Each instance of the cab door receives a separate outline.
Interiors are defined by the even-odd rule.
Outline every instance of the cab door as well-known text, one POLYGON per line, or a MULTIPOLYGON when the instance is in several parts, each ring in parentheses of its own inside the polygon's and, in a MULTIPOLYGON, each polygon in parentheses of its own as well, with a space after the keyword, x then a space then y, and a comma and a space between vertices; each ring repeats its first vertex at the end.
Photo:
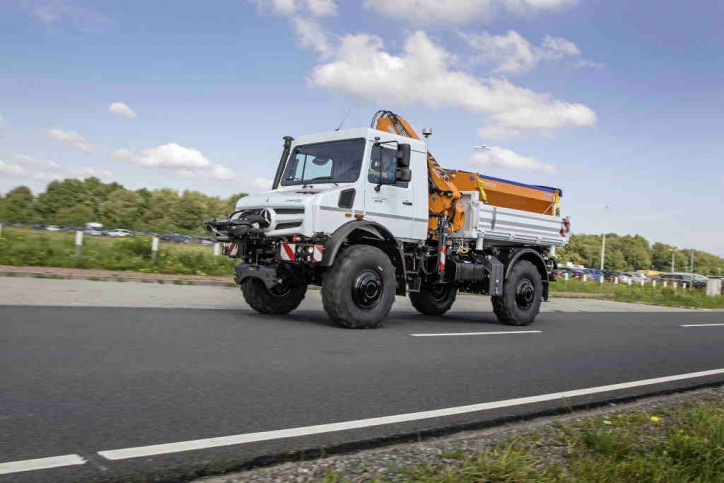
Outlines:
POLYGON ((396 152, 396 145, 373 145, 371 152, 368 172, 364 173, 365 179, 365 218, 384 225, 396 238, 413 238, 414 207, 413 202, 413 183, 396 181, 397 161, 396 152))

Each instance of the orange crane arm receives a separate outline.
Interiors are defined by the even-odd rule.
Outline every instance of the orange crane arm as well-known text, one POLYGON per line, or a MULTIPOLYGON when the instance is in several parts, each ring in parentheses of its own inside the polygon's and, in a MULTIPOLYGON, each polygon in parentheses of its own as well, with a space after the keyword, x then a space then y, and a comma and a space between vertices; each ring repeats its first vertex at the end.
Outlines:
MULTIPOLYGON (((464 211, 456 209, 456 205, 461 196, 460 192, 448 175, 445 169, 440 166, 432 154, 428 151, 427 155, 429 190, 429 218, 428 227, 430 234, 434 237, 437 230, 440 216, 445 216, 450 219, 450 227, 454 232, 463 227, 465 219, 464 211)), ((376 113, 372 121, 372 128, 419 140, 420 138, 414 130, 405 119, 390 111, 381 110, 376 113)))

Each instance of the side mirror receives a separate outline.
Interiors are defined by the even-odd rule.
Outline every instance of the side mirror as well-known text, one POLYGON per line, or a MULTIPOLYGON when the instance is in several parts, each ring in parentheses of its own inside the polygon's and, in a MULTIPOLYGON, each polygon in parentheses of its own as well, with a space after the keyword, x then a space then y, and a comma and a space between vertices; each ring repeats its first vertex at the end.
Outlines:
POLYGON ((410 144, 404 144, 400 143, 397 147, 397 166, 400 168, 409 168, 410 164, 411 149, 410 144))
MULTIPOLYGON (((410 182, 412 178, 412 173, 410 169, 408 168, 397 168, 396 173, 396 181, 405 182, 410 182)), ((409 159, 408 157, 408 161, 409 163, 409 159)), ((408 147, 409 149, 409 144, 408 147)))

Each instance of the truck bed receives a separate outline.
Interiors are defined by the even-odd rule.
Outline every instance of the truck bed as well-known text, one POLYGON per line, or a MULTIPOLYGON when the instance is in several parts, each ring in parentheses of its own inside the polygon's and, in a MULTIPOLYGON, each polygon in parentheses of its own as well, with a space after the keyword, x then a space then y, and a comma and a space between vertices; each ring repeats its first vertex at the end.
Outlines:
POLYGON ((473 191, 461 192, 462 197, 458 205, 465 210, 466 216, 465 226, 454 235, 469 239, 482 239, 485 246, 506 245, 526 245, 556 247, 566 245, 568 238, 560 235, 562 217, 534 213, 527 211, 501 207, 485 204, 478 199, 478 193, 473 191))

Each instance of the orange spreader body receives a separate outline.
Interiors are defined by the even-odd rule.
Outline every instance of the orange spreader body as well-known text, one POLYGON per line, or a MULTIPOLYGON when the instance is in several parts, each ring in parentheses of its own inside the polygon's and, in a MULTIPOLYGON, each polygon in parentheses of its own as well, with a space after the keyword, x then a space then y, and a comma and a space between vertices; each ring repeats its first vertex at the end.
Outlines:
POLYGON ((446 170, 449 177, 460 191, 475 191, 479 192, 479 199, 484 202, 483 195, 479 190, 479 183, 482 182, 482 186, 489 205, 510 208, 548 215, 556 215, 561 192, 553 188, 528 186, 517 183, 463 171, 446 170))

